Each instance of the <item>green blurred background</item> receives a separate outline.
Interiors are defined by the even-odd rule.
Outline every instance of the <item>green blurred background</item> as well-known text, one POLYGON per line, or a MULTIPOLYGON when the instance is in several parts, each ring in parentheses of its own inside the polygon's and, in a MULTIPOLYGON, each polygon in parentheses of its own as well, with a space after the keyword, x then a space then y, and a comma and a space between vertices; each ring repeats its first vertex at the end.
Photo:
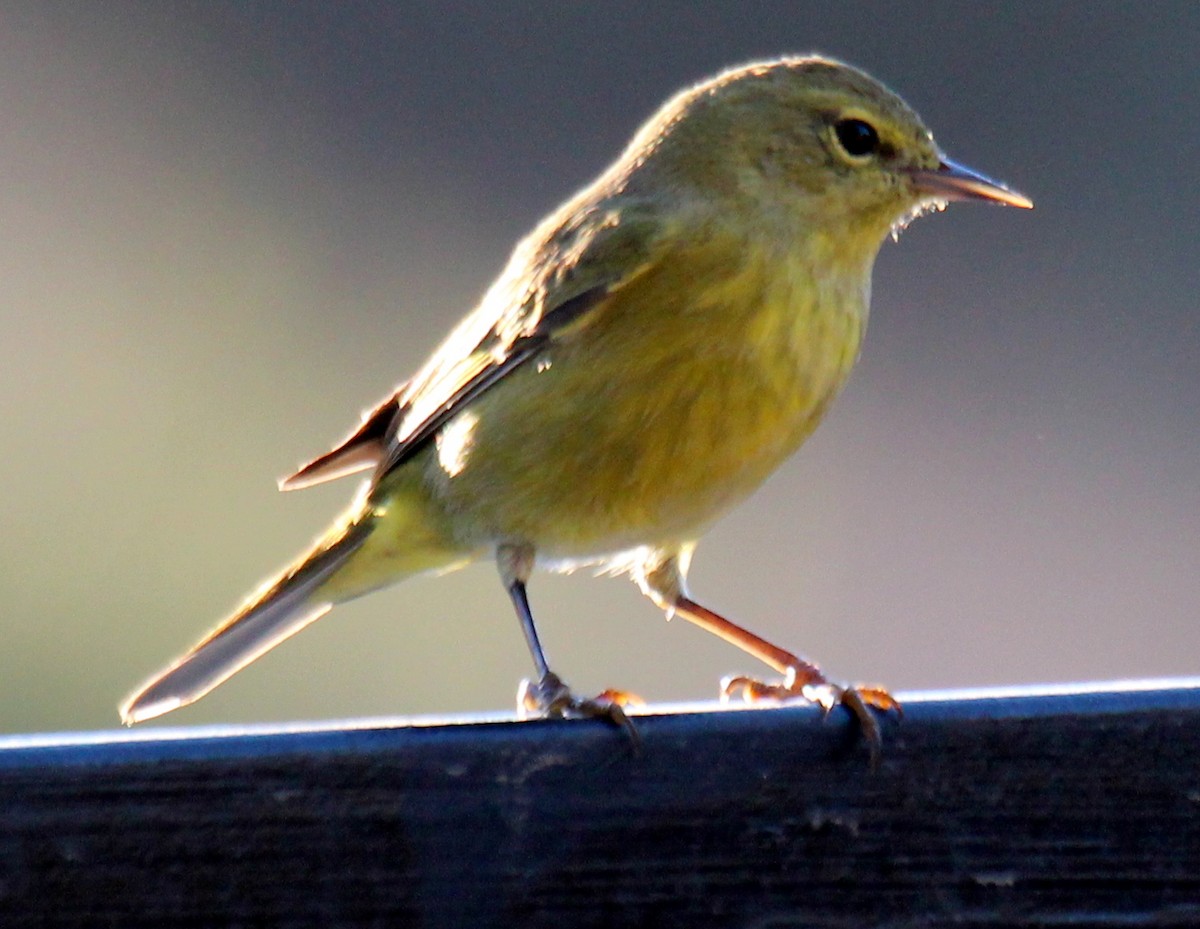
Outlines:
MULTIPOLYGON (((919 222, 880 255, 866 354, 847 391, 815 438, 752 501, 719 524, 699 550, 691 576, 696 594, 765 635, 819 658, 832 673, 906 689, 1186 674, 1200 672, 1200 314, 1200 72, 1198 4, 696 3, 511 4, 121 3, 5 3, 0 10, 0 456, 0 731, 113 727, 117 699, 185 647, 326 524, 353 493, 353 481, 281 496, 273 480, 344 434, 362 410, 410 372, 485 288, 519 235, 613 158, 642 119, 678 87, 753 57, 818 50, 856 62, 898 90, 922 113, 949 154, 1032 195, 1034 213, 964 205, 919 222)), ((340 609, 168 723, 194 723, 507 709, 530 661, 490 565, 446 577, 418 580, 340 609)), ((551 659, 581 691, 619 685, 658 700, 710 698, 724 672, 758 670, 751 661, 682 622, 667 624, 627 581, 539 577, 531 589, 551 659)))

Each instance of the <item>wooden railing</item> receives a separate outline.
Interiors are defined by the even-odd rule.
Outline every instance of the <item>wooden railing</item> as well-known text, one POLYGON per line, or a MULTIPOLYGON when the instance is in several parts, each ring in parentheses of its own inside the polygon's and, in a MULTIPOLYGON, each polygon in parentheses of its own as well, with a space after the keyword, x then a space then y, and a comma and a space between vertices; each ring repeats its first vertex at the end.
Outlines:
POLYGON ((0 738, 0 926, 159 927, 292 926, 485 927, 785 927, 1200 926, 1200 682, 985 695, 907 695, 905 720, 886 723, 883 763, 873 772, 847 712, 822 716, 808 707, 651 714, 637 719, 643 745, 636 753, 625 734, 601 722, 457 722, 446 724, 137 731, 0 738))

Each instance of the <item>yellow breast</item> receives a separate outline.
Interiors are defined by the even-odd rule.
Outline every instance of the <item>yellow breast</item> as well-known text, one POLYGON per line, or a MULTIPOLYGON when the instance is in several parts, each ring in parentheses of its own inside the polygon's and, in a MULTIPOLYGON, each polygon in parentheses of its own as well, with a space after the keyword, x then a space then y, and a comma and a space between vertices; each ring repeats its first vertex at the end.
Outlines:
POLYGON ((708 522, 756 488, 810 433, 845 380, 857 356, 865 321, 866 293, 863 278, 817 281, 804 263, 769 251, 709 246, 657 266, 614 293, 593 324, 549 353, 542 365, 521 368, 474 404, 443 436, 429 463, 430 481, 456 521, 464 541, 473 544, 500 539, 526 540, 548 554, 585 558, 644 544, 694 539, 708 522))

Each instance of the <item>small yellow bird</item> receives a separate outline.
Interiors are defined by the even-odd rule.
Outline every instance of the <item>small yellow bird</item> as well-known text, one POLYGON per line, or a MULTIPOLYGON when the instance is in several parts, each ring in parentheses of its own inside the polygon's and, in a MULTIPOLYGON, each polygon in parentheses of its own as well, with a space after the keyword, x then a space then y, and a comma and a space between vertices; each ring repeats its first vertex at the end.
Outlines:
POLYGON ((628 573, 653 602, 738 646, 784 675, 776 684, 734 677, 723 690, 749 699, 802 697, 829 708, 842 702, 858 715, 873 752, 880 734, 872 710, 897 706, 884 689, 838 686, 810 662, 765 641, 690 599, 684 580, 696 542, 717 517, 755 490, 813 431, 855 365, 867 320, 872 264, 883 240, 923 212, 952 200, 976 199, 1029 208, 1028 198, 946 159, 919 118, 900 98, 859 70, 824 57, 796 57, 755 63, 723 73, 676 95, 640 129, 623 154, 598 179, 552 213, 517 247, 499 279, 416 375, 363 417, 362 425, 338 446, 280 482, 287 491, 370 469, 370 481, 332 529, 194 648, 123 702, 120 717, 129 725, 189 704, 341 602, 421 572, 450 570, 486 555, 494 557, 532 653, 537 678, 522 685, 521 707, 549 716, 606 715, 624 722, 618 691, 581 700, 552 672, 539 644, 525 589, 534 565, 561 570, 592 564, 609 573, 628 573))

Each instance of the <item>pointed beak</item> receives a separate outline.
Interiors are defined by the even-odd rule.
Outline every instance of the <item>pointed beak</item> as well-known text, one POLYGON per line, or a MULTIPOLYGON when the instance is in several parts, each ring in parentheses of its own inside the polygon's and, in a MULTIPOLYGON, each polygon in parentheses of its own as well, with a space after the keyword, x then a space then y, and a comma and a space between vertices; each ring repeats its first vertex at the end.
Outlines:
POLYGON ((982 200, 1025 209, 1033 209, 1033 203, 1028 197, 961 165, 955 163, 943 157, 937 169, 912 170, 910 173, 917 191, 936 201, 982 200))

